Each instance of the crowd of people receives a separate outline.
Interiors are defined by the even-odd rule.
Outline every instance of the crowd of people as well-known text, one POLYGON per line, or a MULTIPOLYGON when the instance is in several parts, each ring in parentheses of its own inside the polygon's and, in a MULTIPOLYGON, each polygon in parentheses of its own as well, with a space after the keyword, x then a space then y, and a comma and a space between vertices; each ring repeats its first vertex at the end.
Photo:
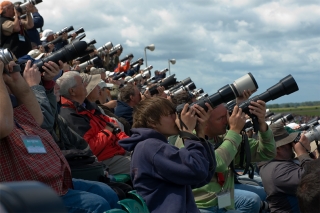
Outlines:
MULTIPOLYGON (((104 212, 111 209, 121 208, 118 201, 124 198, 119 189, 126 193, 133 189, 142 197, 150 212, 198 212, 205 213, 238 212, 316 212, 320 210, 320 191, 319 184, 319 161, 316 155, 310 155, 311 151, 310 143, 303 133, 286 128, 284 124, 268 124, 266 116, 266 103, 262 100, 252 101, 248 107, 251 116, 256 116, 258 132, 250 132, 243 128, 250 119, 236 104, 230 114, 224 102, 214 107, 207 103, 203 106, 197 102, 197 96, 187 90, 173 95, 158 82, 166 80, 166 73, 156 70, 153 79, 150 75, 150 69, 142 69, 143 58, 132 63, 133 55, 128 55, 120 60, 124 47, 96 49, 93 45, 88 45, 87 50, 86 61, 93 59, 94 63, 82 64, 82 59, 76 58, 69 61, 47 61, 39 67, 37 62, 55 54, 62 48, 77 40, 78 34, 65 31, 55 33, 47 28, 42 32, 37 31, 44 26, 44 21, 35 5, 29 4, 20 8, 21 2, 2 1, 0 5, 1 35, 0 43, 1 53, 5 55, 0 57, 0 124, 0 164, 1 168, 0 181, 5 182, 34 180, 47 184, 57 193, 68 212, 104 212), (81 154, 85 153, 104 166, 104 176, 111 179, 111 182, 73 178, 71 165, 66 156, 66 150, 81 154), (112 183, 112 175, 125 174, 130 175, 131 181, 116 186, 112 183), (179 104, 184 104, 182 111, 178 113, 176 109, 179 104)), ((237 104, 247 101, 253 91, 244 90, 241 96, 236 98, 237 104)))

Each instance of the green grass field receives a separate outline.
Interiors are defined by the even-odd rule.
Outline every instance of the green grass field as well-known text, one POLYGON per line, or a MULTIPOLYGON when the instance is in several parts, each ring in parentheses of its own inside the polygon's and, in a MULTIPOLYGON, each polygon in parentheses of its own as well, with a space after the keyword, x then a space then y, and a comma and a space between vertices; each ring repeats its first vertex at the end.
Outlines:
POLYGON ((304 107, 299 107, 281 108, 269 108, 270 111, 276 113, 288 113, 297 115, 310 116, 320 116, 320 106, 302 106, 304 107))

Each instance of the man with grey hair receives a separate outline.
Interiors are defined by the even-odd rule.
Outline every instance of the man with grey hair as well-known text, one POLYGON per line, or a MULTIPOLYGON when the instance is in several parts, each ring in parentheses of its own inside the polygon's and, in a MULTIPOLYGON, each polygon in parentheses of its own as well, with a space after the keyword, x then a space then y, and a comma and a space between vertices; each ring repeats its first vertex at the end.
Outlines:
POLYGON ((60 87, 61 101, 62 106, 59 114, 64 118, 69 126, 82 137, 87 141, 93 153, 97 156, 98 160, 102 162, 109 167, 109 174, 129 174, 130 168, 130 158, 122 147, 118 145, 118 140, 128 137, 126 134, 119 129, 116 122, 108 116, 102 114, 98 108, 87 100, 87 96, 88 92, 85 88, 95 88, 101 80, 99 75, 87 75, 86 78, 87 86, 83 81, 79 73, 75 71, 69 71, 57 80, 60 87))

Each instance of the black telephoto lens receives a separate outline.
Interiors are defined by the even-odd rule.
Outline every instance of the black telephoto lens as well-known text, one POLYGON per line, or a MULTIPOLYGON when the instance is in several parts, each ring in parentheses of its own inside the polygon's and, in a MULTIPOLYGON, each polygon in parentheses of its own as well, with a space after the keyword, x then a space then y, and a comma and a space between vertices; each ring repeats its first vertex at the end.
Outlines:
POLYGON ((35 63, 39 69, 40 72, 43 72, 42 66, 44 66, 44 63, 51 61, 56 63, 59 64, 59 60, 63 61, 61 62, 66 62, 71 61, 76 58, 84 55, 87 48, 87 43, 84 41, 77 41, 65 46, 57 51, 46 57, 41 59, 37 62, 35 63))

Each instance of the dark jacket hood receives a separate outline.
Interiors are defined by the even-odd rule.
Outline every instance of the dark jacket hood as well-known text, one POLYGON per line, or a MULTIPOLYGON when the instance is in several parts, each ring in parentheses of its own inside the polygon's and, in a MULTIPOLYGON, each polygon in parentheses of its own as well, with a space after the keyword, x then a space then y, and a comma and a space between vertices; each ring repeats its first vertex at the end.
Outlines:
POLYGON ((129 151, 133 151, 135 147, 138 143, 150 138, 155 138, 163 141, 167 141, 167 139, 165 136, 158 132, 152 129, 148 128, 132 128, 131 131, 131 135, 129 138, 123 139, 118 142, 120 146, 122 146, 125 150, 129 151))

